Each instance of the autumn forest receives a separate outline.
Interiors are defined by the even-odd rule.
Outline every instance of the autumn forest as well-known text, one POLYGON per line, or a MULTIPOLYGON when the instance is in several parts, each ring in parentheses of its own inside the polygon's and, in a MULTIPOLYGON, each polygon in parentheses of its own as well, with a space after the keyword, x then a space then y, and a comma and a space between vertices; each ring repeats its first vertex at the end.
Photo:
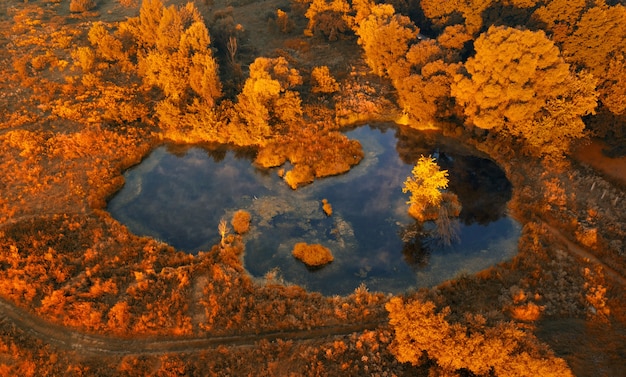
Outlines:
MULTIPOLYGON (((614 0, 97 0, 0 0, 0 376, 619 376, 626 367, 626 3, 614 0), (212 230, 219 242, 194 254, 159 239, 137 234, 109 213, 107 205, 126 184, 124 173, 147 159, 152 150, 164 146, 183 155, 192 145, 214 154, 220 147, 248 160, 257 170, 276 177, 294 193, 353 172, 367 160, 369 151, 348 132, 369 125, 381 125, 398 133, 397 152, 415 166, 396 193, 404 196, 414 230, 401 235, 414 247, 425 232, 447 246, 458 239, 456 224, 468 203, 452 183, 455 174, 402 138, 409 134, 439 135, 502 168, 512 190, 505 211, 521 225, 516 256, 476 273, 461 273, 444 283, 395 294, 374 291, 363 284, 347 295, 324 295, 284 280, 277 271, 254 277, 244 266, 250 236, 260 229, 254 214, 240 207, 212 230)), ((338 263, 331 247, 298 241, 289 257, 315 271, 338 263)), ((341 204, 320 197, 318 212, 321 219, 339 218, 341 204)))

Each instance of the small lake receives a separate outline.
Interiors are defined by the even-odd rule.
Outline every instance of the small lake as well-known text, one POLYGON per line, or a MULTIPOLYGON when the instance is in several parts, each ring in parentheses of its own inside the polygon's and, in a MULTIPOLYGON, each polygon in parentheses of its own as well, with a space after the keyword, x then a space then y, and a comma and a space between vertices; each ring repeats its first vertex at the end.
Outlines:
POLYGON ((254 156, 248 153, 222 149, 208 151, 202 148, 173 146, 157 148, 139 165, 125 172, 126 185, 109 201, 108 211, 136 234, 149 236, 191 253, 208 250, 221 239, 217 230, 220 219, 230 219, 235 211, 243 209, 252 214, 251 229, 244 237, 245 246, 244 265, 251 275, 261 277, 271 273, 290 283, 329 295, 350 293, 362 283, 370 290, 394 293, 435 285, 463 273, 474 273, 516 255, 520 226, 506 214, 506 204, 511 196, 511 187, 503 172, 491 161, 439 134, 364 126, 345 133, 361 142, 366 157, 347 174, 318 180, 293 192, 277 174, 277 169, 266 171, 255 168, 251 162, 254 156), (442 169, 449 169, 449 189, 458 195, 463 207, 460 217, 459 242, 448 246, 427 237, 408 239, 407 235, 416 226, 407 213, 408 194, 402 193, 402 186, 420 155, 435 155, 442 169), (290 254, 297 242, 318 243, 330 248, 336 260, 320 269, 310 270, 290 254), (321 199, 327 199, 334 209, 329 218, 322 211, 321 199))

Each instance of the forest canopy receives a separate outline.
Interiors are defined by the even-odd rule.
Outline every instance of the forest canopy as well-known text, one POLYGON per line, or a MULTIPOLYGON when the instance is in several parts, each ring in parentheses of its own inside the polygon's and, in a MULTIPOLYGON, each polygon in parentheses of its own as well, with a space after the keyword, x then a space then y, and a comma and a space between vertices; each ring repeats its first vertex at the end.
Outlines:
POLYGON ((522 139, 532 153, 539 155, 546 154, 558 155, 568 151, 570 141, 583 137, 585 126, 581 117, 594 112, 596 105, 595 79, 587 72, 575 73, 560 55, 559 50, 542 32, 523 31, 504 27, 490 27, 488 31, 477 38, 474 45, 476 54, 465 63, 466 75, 457 74, 450 93, 463 108, 468 122, 481 128, 507 132, 522 139))
POLYGON ((373 73, 390 79, 397 92, 398 103, 414 123, 426 126, 463 117, 467 127, 477 127, 517 139, 529 155, 557 157, 568 153, 570 144, 575 140, 592 133, 622 135, 624 126, 622 117, 626 104, 623 79, 626 44, 626 9, 622 4, 608 5, 604 2, 526 1, 509 1, 501 3, 493 1, 445 2, 424 0, 419 3, 428 21, 419 26, 412 20, 398 13, 388 4, 377 5, 354 27, 365 58, 373 73), (613 114, 615 129, 593 122, 587 127, 582 119, 597 112, 613 114), (432 31, 431 38, 420 34, 420 26, 432 31), (470 50, 467 43, 473 40, 470 50))

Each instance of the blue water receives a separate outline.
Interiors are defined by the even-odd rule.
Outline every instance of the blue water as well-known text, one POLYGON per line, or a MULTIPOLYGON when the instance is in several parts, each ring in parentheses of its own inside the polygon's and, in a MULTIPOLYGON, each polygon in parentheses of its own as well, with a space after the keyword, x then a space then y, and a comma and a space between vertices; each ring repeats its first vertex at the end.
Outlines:
POLYGON ((126 184, 110 202, 108 208, 113 216, 137 234, 150 236, 192 253, 209 249, 220 240, 217 230, 220 219, 230 219, 235 210, 244 209, 252 215, 251 230, 244 238, 246 249, 244 256, 245 267, 253 276, 262 277, 270 272, 288 284, 297 284, 329 295, 350 293, 362 283, 370 290, 397 293, 420 287, 435 285, 463 273, 474 273, 516 255, 520 226, 506 215, 506 203, 510 197, 510 186, 497 166, 490 161, 473 155, 464 148, 455 148, 454 141, 421 133, 399 133, 395 128, 381 129, 365 126, 346 133, 349 137, 362 142, 365 158, 345 175, 325 178, 293 191, 278 177, 277 170, 263 171, 252 166, 250 157, 226 150, 208 152, 201 148, 193 147, 175 154, 166 147, 157 148, 139 165, 125 173, 126 184), (402 185, 420 154, 434 154, 439 156, 440 165, 450 172, 450 189, 457 193, 464 207, 460 220, 460 242, 446 246, 424 236, 405 244, 400 233, 416 224, 406 213, 408 195, 401 192, 402 185), (321 269, 310 270, 290 254, 296 242, 320 243, 332 250, 335 260, 321 269), (333 214, 328 218, 321 209, 321 199, 327 199, 333 207, 333 214))

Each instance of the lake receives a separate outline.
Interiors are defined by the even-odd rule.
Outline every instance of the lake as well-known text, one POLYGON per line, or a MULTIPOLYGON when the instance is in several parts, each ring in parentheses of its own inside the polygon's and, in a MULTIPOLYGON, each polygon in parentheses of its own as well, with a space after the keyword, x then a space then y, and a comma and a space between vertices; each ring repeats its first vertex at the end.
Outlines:
MULTIPOLYGON (((149 236, 191 253, 210 250, 220 239, 217 229, 220 219, 230 219, 235 211, 243 209, 251 214, 251 231, 245 235, 244 266, 252 276, 262 277, 269 273, 287 284, 296 284, 327 295, 348 294, 363 283, 371 291, 394 293, 435 285, 463 273, 474 273, 513 257, 517 252, 520 225, 508 216, 506 204, 511 196, 511 185, 497 165, 472 150, 436 133, 403 130, 395 127, 375 127, 363 126, 345 133, 361 142, 365 156, 361 163, 343 175, 316 180, 313 184, 292 191, 277 174, 278 169, 260 170, 252 165, 254 154, 222 148, 210 150, 198 147, 163 146, 155 149, 142 163, 124 173, 126 184, 109 202, 108 211, 135 234, 149 236), (448 246, 426 236, 413 236, 420 233, 407 212, 408 194, 402 193, 402 186, 420 155, 434 155, 442 168, 449 171, 449 190, 457 194, 463 206, 458 222, 460 241, 448 246), (336 259, 320 269, 311 270, 290 254, 297 242, 318 243, 329 248, 336 259), (322 211, 321 199, 327 199, 334 209, 330 218, 322 211)), ((425 229, 433 228, 427 222, 425 229)))

